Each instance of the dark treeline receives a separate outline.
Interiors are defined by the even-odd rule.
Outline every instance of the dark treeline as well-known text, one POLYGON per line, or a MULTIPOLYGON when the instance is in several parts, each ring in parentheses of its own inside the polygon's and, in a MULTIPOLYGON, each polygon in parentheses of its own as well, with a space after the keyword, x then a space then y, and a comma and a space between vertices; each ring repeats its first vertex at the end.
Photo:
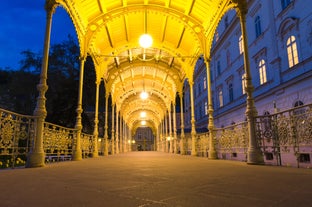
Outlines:
MULTIPOLYGON (((48 89, 46 96, 47 100, 46 105, 48 114, 47 115, 46 121, 66 127, 74 127, 76 120, 76 113, 78 93, 79 75, 80 68, 79 53, 79 48, 73 37, 68 36, 68 39, 61 43, 55 44, 50 46, 48 73, 48 81, 47 79, 48 89)), ((18 70, 0 69, 0 107, 15 112, 28 115, 32 115, 36 105, 36 100, 38 93, 36 86, 39 82, 42 60, 42 55, 29 50, 21 52, 23 58, 20 61, 20 67, 18 70)), ((92 133, 93 117, 86 115, 89 110, 93 111, 95 103, 95 72, 93 63, 91 58, 87 58, 85 65, 84 79, 83 104, 83 124, 85 132, 92 133)), ((101 98, 99 104, 104 107, 103 98, 101 98)), ((103 97, 103 85, 101 88, 101 97, 103 97)))

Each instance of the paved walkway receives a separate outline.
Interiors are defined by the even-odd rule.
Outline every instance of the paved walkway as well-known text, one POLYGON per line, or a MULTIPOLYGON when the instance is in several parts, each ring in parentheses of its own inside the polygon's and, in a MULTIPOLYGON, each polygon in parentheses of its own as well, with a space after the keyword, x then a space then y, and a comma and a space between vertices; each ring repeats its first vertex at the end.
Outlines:
POLYGON ((288 207, 312 206, 312 170, 282 167, 262 166, 253 166, 241 162, 218 160, 153 152, 131 152, 133 153, 122 154, 106 157, 102 157, 73 162, 66 162, 50 164, 43 168, 4 170, 0 171, 0 207, 7 207, 96 207, 199 207, 203 206, 216 207, 222 206, 227 207, 241 207, 245 206, 252 207, 288 207))

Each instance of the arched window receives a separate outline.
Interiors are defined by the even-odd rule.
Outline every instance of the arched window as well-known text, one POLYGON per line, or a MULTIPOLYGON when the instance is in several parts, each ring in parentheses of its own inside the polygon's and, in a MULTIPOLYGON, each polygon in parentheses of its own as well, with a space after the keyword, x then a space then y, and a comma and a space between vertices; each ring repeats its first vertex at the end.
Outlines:
POLYGON ((290 36, 287 40, 286 47, 287 45, 287 50, 288 58, 289 68, 293 67, 294 65, 298 64, 299 61, 298 56, 297 45, 295 36, 291 35, 293 36, 290 36))
POLYGON ((281 4, 283 10, 284 9, 291 3, 291 0, 281 0, 281 4))
POLYGON ((296 108, 304 105, 304 103, 300 100, 296 101, 294 104, 294 108, 295 108, 293 112, 293 114, 297 116, 305 113, 305 108, 303 107, 304 108, 300 108, 296 109, 296 108))
POLYGON ((254 21, 255 26, 256 38, 258 38, 261 34, 262 33, 261 24, 260 16, 256 16, 255 20, 254 21))
POLYGON ((259 69, 260 83, 261 85, 267 82, 266 68, 265 61, 262 59, 260 60, 258 65, 259 69))

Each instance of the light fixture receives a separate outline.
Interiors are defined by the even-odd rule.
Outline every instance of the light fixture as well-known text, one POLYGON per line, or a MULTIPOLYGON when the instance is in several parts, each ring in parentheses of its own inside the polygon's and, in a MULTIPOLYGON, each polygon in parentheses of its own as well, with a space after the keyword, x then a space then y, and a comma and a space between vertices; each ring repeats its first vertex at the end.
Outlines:
POLYGON ((142 93, 141 91, 140 97, 143 101, 144 100, 148 98, 148 93, 144 91, 142 93))
POLYGON ((139 41, 140 46, 144 48, 148 48, 152 46, 153 42, 153 41, 152 37, 148 34, 144 34, 140 36, 139 41))
POLYGON ((146 116, 146 112, 144 111, 143 111, 140 113, 140 117, 143 118, 147 117, 146 116))
POLYGON ((146 125, 146 121, 144 119, 142 122, 141 120, 141 125, 146 125))

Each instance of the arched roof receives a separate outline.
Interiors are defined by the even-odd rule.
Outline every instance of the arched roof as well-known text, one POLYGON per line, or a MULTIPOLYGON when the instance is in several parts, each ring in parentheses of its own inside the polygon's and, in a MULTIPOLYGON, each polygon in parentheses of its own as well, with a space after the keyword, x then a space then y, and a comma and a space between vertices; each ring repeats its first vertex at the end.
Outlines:
POLYGON ((76 29, 82 56, 90 55, 95 63, 97 80, 104 79, 106 86, 106 91, 111 94, 113 103, 117 105, 117 109, 125 119, 128 126, 135 128, 139 127, 139 121, 143 119, 139 115, 142 110, 147 112, 147 124, 155 129, 164 117, 166 111, 170 109, 171 103, 175 102, 176 94, 182 92, 183 82, 187 79, 191 84, 196 61, 202 55, 208 57, 215 29, 221 18, 226 11, 240 3, 245 4, 246 0, 78 0, 46 0, 50 2, 54 1, 64 7, 72 19, 76 29), (153 39, 153 45, 149 48, 144 49, 138 44, 139 37, 143 34, 150 34, 153 39), (141 91, 146 91, 150 96, 148 100, 142 100, 138 97, 141 91))

